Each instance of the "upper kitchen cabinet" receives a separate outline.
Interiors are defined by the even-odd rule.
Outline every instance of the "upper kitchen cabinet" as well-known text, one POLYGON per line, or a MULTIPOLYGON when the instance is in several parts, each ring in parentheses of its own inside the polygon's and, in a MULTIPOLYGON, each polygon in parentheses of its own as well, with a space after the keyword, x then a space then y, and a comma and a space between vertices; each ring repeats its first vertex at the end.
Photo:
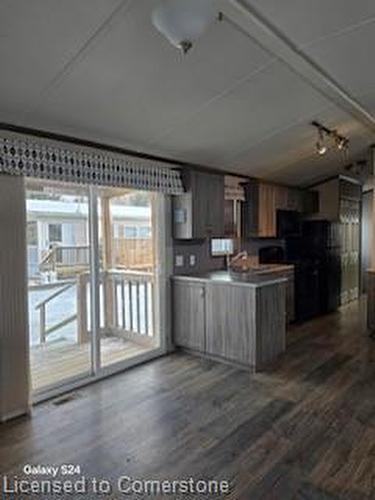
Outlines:
POLYGON ((243 232, 245 237, 260 237, 258 238, 276 237, 276 207, 277 199, 276 186, 264 183, 254 180, 245 184, 245 201, 243 207, 243 232))
POLYGON ((242 234, 241 221, 242 204, 245 199, 245 194, 243 186, 247 179, 234 176, 225 175, 224 214, 224 236, 227 238, 240 238, 242 234))
POLYGON ((222 237, 224 234, 224 175, 212 174, 198 171, 188 170, 183 173, 183 180, 186 191, 185 194, 173 197, 173 235, 175 239, 203 239, 209 237, 222 237))
POLYGON ((270 184, 257 180, 252 180, 245 184, 245 202, 243 206, 243 231, 245 237, 269 238, 273 238, 277 237, 277 210, 285 210, 294 211, 302 213, 311 213, 317 210, 316 195, 309 191, 270 184))
POLYGON ((319 204, 318 217, 333 222, 341 222, 343 205, 348 202, 360 203, 361 199, 361 186, 358 181, 344 176, 339 176, 322 183, 313 188, 319 193, 319 204))

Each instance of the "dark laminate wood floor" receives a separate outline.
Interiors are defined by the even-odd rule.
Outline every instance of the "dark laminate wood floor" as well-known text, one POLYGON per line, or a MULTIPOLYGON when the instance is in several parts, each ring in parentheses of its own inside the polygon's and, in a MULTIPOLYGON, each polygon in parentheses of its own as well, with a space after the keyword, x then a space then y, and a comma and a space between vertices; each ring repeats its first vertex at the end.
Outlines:
POLYGON ((81 390, 77 399, 57 407, 50 402, 36 407, 32 420, 26 418, 0 426, 0 469, 2 473, 19 474, 24 463, 42 464, 80 463, 85 474, 115 479, 124 474, 139 478, 163 477, 172 479, 189 477, 230 479, 232 487, 231 499, 375 499, 375 342, 363 335, 363 324, 355 304, 341 312, 292 328, 289 334, 287 353, 266 373, 251 375, 228 366, 181 354, 171 355, 81 390))

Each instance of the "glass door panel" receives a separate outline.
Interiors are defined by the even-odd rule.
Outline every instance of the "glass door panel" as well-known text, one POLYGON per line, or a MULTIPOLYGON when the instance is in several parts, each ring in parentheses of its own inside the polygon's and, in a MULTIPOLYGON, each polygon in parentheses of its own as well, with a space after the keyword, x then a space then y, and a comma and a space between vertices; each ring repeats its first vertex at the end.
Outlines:
POLYGON ((154 294, 155 290, 154 269, 155 255, 153 213, 153 195, 147 192, 121 189, 101 188, 99 192, 99 230, 100 264, 100 354, 102 367, 115 364, 157 348, 158 342, 154 334, 154 294))
POLYGON ((92 370, 90 322, 90 261, 88 216, 89 206, 87 189, 74 185, 47 181, 27 180, 26 186, 28 284, 31 376, 33 390, 37 392, 61 385, 67 381, 90 374, 92 370))

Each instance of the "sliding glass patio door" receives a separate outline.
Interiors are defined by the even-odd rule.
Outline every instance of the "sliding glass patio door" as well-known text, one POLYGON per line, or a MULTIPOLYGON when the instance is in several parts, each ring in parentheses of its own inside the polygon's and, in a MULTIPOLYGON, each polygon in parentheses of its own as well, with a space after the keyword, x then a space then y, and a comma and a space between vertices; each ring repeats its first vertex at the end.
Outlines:
POLYGON ((33 390, 39 392, 47 388, 56 386, 67 380, 90 375, 92 371, 91 345, 89 331, 90 264, 89 243, 89 201, 87 189, 74 185, 27 180, 26 189, 28 280, 28 296, 31 376, 33 390))
POLYGON ((155 272, 157 247, 155 243, 156 221, 154 210, 155 195, 147 192, 121 189, 80 187, 75 184, 33 180, 26 183, 27 235, 31 379, 34 393, 40 394, 89 377, 97 377, 111 370, 122 369, 129 361, 152 354, 160 345, 155 324, 155 307, 158 290, 155 272))
POLYGON ((154 273, 155 249, 152 219, 153 195, 148 192, 121 189, 103 188, 98 191, 98 208, 100 263, 100 326, 99 330, 101 361, 101 367, 107 367, 152 350, 158 347, 157 338, 154 334, 154 273))

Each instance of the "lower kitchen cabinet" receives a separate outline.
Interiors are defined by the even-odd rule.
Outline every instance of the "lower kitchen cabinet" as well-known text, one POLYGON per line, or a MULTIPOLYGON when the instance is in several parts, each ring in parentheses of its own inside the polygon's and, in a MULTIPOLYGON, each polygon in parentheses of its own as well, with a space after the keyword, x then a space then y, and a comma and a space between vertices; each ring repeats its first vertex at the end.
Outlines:
MULTIPOLYGON (((295 321, 295 279, 294 268, 287 270, 283 271, 273 272, 272 275, 275 278, 279 277, 287 279, 285 292, 286 294, 286 323, 287 325, 295 321)), ((291 265, 287 267, 292 267, 291 265)))
POLYGON ((286 279, 282 278, 256 285, 236 282, 223 282, 219 280, 201 279, 186 277, 173 277, 173 335, 175 345, 218 359, 226 360, 236 364, 254 369, 259 369, 276 359, 285 349, 285 329, 286 279))
POLYGON ((205 288, 204 284, 193 282, 185 282, 183 283, 175 282, 173 286, 173 293, 174 327, 174 341, 176 345, 183 346, 190 349, 201 351, 205 351, 205 288))
POLYGON ((231 286, 216 284, 212 286, 207 285, 206 300, 206 352, 211 355, 218 356, 241 363, 251 365, 255 365, 256 360, 254 347, 256 342, 254 325, 256 306, 255 296, 254 293, 249 293, 249 288, 242 286, 231 286))

